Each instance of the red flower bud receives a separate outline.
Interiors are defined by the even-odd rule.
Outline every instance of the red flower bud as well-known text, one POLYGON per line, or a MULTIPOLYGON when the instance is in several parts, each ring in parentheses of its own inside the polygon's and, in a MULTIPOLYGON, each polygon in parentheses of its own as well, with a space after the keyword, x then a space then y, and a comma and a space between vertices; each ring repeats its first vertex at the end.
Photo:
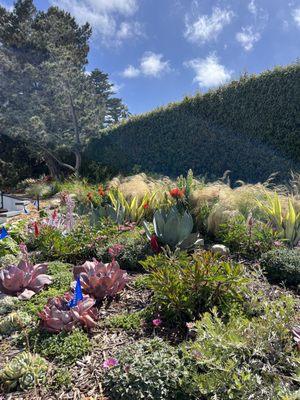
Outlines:
POLYGON ((150 242, 151 247, 153 251, 153 252, 157 254, 161 252, 161 250, 162 250, 160 245, 159 245, 157 236, 154 233, 151 237, 150 242))

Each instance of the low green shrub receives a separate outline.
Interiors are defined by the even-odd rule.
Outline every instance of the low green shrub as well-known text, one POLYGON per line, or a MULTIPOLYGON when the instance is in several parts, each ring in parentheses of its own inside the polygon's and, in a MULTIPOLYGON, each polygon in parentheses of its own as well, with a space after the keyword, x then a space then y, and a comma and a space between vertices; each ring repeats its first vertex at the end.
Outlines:
POLYGON ((272 250, 262 255, 260 262, 266 273, 268 280, 273 283, 283 283, 288 286, 295 286, 300 285, 300 249, 294 249, 280 248, 278 249, 272 250))
POLYGON ((42 260, 58 260, 75 264, 92 258, 96 256, 95 247, 95 231, 86 223, 83 220, 82 223, 76 225, 70 234, 64 235, 60 230, 49 227, 44 227, 37 238, 33 242, 28 244, 28 249, 38 251, 38 257, 42 260))
POLYGON ((247 280, 244 276, 244 270, 242 265, 229 261, 227 261, 207 251, 201 253, 190 255, 185 252, 181 252, 174 255, 168 256, 162 253, 153 257, 149 257, 140 264, 150 273, 148 280, 150 288, 154 290, 153 300, 157 307, 162 309, 164 313, 169 313, 175 318, 186 320, 190 320, 214 306, 220 306, 224 311, 233 303, 242 300, 242 293, 247 280))
POLYGON ((295 301, 292 296, 283 296, 275 301, 266 300, 264 304, 264 313, 250 320, 240 314, 231 313, 226 323, 219 317, 216 309, 203 315, 202 319, 195 323, 196 339, 185 346, 185 355, 195 367, 195 371, 190 377, 190 389, 197 399, 226 400, 237 400, 260 399, 272 400, 287 399, 296 399, 299 394, 300 361, 292 335, 291 328, 296 319, 296 312, 295 301))
POLYGON ((23 334, 17 339, 19 344, 22 340, 25 345, 28 340, 29 342, 30 348, 44 357, 50 360, 52 360, 60 364, 70 365, 88 353, 91 347, 91 343, 88 336, 84 331, 77 329, 69 333, 65 332, 57 334, 53 334, 43 331, 38 328, 34 328, 23 334))
POLYGON ((20 311, 16 312, 13 312, 0 319, 0 334, 3 335, 9 335, 15 332, 22 330, 32 322, 32 319, 30 315, 24 312, 20 311))
POLYGON ((118 400, 122 399, 127 400, 139 399, 156 400, 187 400, 191 398, 186 392, 185 384, 185 380, 188 375, 188 369, 181 358, 178 349, 172 347, 159 338, 146 339, 125 347, 116 354, 118 365, 107 369, 104 374, 104 386, 111 400, 118 400))
POLYGON ((101 235, 103 239, 97 242, 96 249, 97 258, 103 260, 103 262, 109 262, 111 258, 108 253, 108 249, 116 244, 121 244, 124 248, 116 258, 122 269, 133 271, 136 271, 141 269, 139 262, 145 258, 151 251, 149 244, 146 239, 146 236, 141 234, 139 228, 135 228, 134 230, 130 231, 121 232, 117 230, 117 227, 112 227, 109 232, 101 231, 101 235))
POLYGON ((111 328, 121 328, 122 330, 129 331, 137 331, 141 330, 142 325, 145 320, 145 317, 147 317, 147 313, 143 309, 142 311, 138 311, 130 314, 126 313, 127 314, 117 314, 105 319, 104 324, 106 327, 111 328))
POLYGON ((18 255, 20 251, 19 252, 19 247, 16 241, 9 236, 0 241, 0 258, 9 255, 18 255))
POLYGON ((247 220, 241 215, 228 220, 226 224, 221 224, 218 234, 218 239, 225 245, 230 248, 231 251, 249 259, 257 259, 264 253, 270 250, 274 247, 274 241, 276 240, 276 236, 270 227, 263 223, 258 221, 254 221, 253 226, 249 226, 247 220))

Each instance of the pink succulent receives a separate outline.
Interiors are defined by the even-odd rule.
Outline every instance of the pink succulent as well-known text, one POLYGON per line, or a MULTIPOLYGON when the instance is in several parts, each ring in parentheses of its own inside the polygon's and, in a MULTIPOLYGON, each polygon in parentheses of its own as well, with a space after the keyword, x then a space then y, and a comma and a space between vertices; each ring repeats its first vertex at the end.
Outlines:
POLYGON ((83 296, 83 300, 78 302, 78 304, 74 307, 70 308, 69 303, 74 296, 70 293, 66 293, 65 295, 49 299, 42 312, 38 314, 41 320, 41 326, 49 332, 56 333, 63 331, 70 331, 77 326, 82 326, 88 329, 93 328, 96 324, 97 312, 94 306, 95 304, 95 300, 88 296, 83 296))
POLYGON ((111 263, 105 264, 94 259, 93 261, 86 261, 83 265, 75 266, 73 270, 75 280, 80 274, 80 279, 82 291, 98 300, 102 300, 106 297, 113 297, 124 288, 129 279, 126 271, 121 269, 117 261, 113 260, 111 263))
POLYGON ((117 366, 119 363, 117 359, 113 358, 109 358, 107 359, 103 362, 102 367, 105 369, 111 368, 117 366))
POLYGON ((25 245, 21 243, 20 248, 22 254, 22 258, 18 265, 10 265, 0 271, 0 292, 10 295, 16 295, 20 299, 24 300, 29 299, 34 295, 43 289, 44 286, 52 283, 52 280, 50 276, 45 274, 49 265, 45 264, 40 264, 32 265, 29 260, 27 249, 25 245))

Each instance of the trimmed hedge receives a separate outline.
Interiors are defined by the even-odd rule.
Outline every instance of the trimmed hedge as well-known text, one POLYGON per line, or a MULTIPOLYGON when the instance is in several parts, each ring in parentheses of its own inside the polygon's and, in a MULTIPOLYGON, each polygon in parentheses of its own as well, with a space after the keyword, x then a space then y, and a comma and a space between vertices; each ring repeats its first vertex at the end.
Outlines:
POLYGON ((106 131, 101 139, 92 140, 85 154, 90 160, 94 160, 115 170, 127 173, 137 166, 146 171, 167 174, 173 176, 192 168, 196 174, 206 175, 210 178, 221 177, 226 170, 232 170, 232 179, 242 179, 251 182, 267 179, 271 173, 279 171, 281 180, 285 179, 291 169, 300 169, 300 64, 297 64, 256 75, 242 78, 216 90, 184 100, 142 115, 134 117, 106 131))

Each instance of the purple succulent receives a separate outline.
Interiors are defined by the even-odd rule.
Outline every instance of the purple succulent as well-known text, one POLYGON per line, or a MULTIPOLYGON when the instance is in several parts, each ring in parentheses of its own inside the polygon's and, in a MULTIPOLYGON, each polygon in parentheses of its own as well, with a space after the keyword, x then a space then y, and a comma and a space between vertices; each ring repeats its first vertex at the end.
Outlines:
POLYGON ((71 308, 69 304, 73 297, 71 293, 67 293, 63 296, 49 299, 42 312, 38 314, 41 320, 41 326, 49 332, 56 333, 63 331, 70 331, 77 326, 82 326, 88 329, 92 328, 96 326, 97 312, 94 306, 96 301, 89 296, 83 296, 83 300, 79 301, 76 306, 71 308))
POLYGON ((16 296, 20 299, 24 300, 29 299, 34 295, 43 289, 44 286, 52 283, 51 277, 45 274, 49 265, 45 264, 40 264, 32 265, 29 260, 27 249, 25 245, 21 243, 20 248, 22 254, 22 258, 18 265, 10 265, 0 271, 0 292, 9 295, 16 296))
POLYGON ((80 280, 82 291, 98 300, 102 300, 106 297, 112 297, 122 290, 123 290, 128 280, 127 272, 121 269, 117 261, 113 260, 111 263, 105 264, 94 259, 93 261, 86 261, 83 265, 75 266, 73 270, 75 279, 80 275, 80 280))

